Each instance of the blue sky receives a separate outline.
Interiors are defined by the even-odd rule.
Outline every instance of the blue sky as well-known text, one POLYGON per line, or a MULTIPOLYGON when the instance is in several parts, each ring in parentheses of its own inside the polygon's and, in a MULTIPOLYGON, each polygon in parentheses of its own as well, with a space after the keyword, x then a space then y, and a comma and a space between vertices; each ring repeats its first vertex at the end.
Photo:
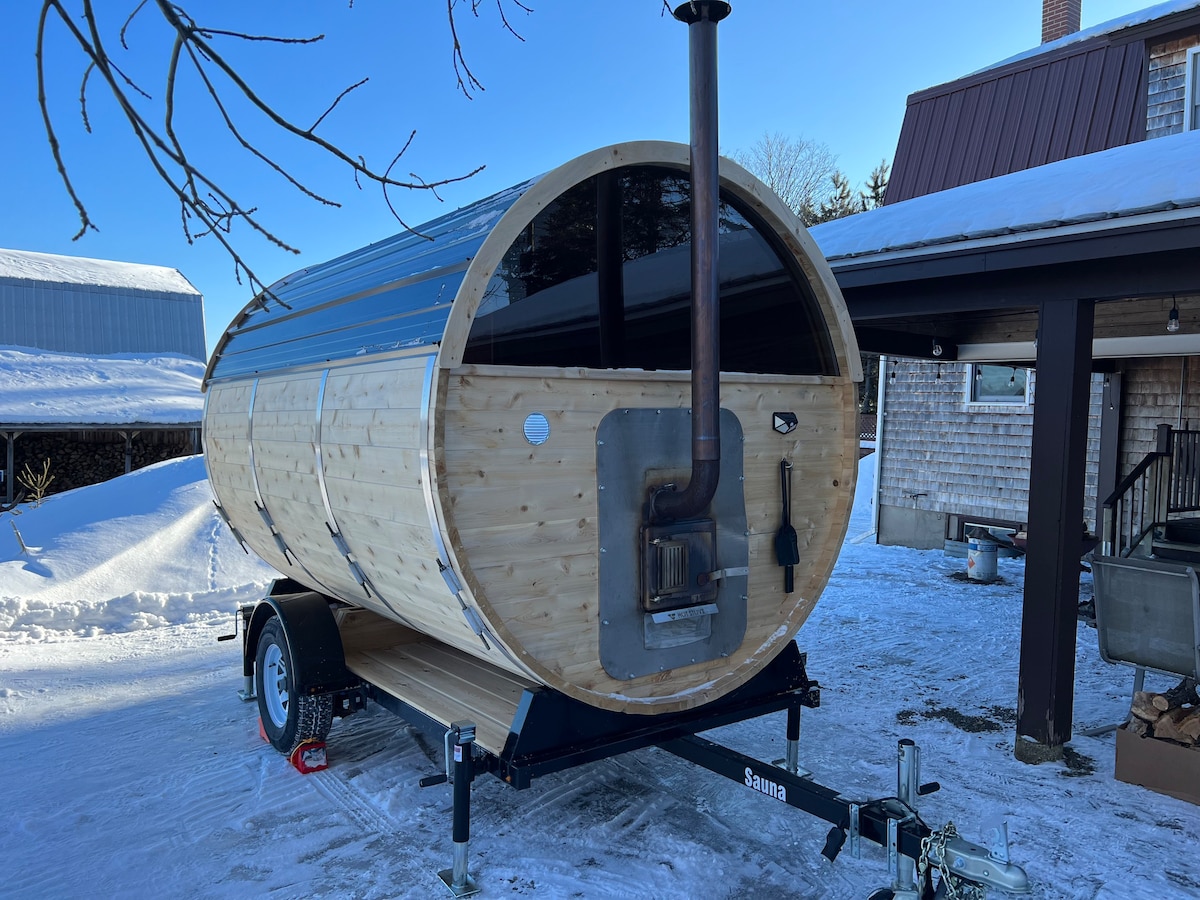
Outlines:
MULTIPOLYGON (((321 126, 321 135, 384 166, 414 128, 418 135, 397 170, 432 180, 487 167, 472 179, 440 190, 442 203, 426 193, 395 194, 397 208, 411 225, 426 221, 606 144, 635 139, 687 140, 686 27, 660 14, 659 0, 626 0, 597 4, 568 0, 527 0, 531 16, 505 2, 522 42, 503 31, 492 5, 484 4, 478 20, 463 12, 459 32, 468 63, 486 88, 468 101, 456 90, 444 4, 431 0, 326 2, 197 0, 187 5, 209 27, 298 36, 325 32, 325 42, 306 48, 220 43, 263 97, 308 125, 343 87, 370 76, 321 126)), ((888 2, 883 0, 734 0, 734 12, 720 27, 721 148, 726 153, 748 147, 766 131, 827 143, 852 182, 861 182, 881 159, 892 159, 908 93, 952 79, 1040 43, 1041 0, 888 2)), ((48 39, 48 93, 70 174, 99 229, 72 243, 78 220, 54 169, 37 106, 34 49, 38 2, 10 3, 0 41, 0 172, 0 247, 166 265, 178 268, 206 297, 208 349, 251 295, 234 280, 232 263, 212 238, 189 246, 181 232, 178 205, 148 167, 99 82, 90 88, 91 135, 81 129, 78 98, 84 63, 60 25, 48 39)), ((257 205, 264 223, 303 251, 297 256, 273 248, 244 229, 234 235, 259 276, 268 281, 382 238, 399 229, 376 189, 357 190, 348 169, 244 120, 248 131, 315 190, 342 202, 341 209, 318 207, 231 145, 193 84, 181 82, 181 98, 198 104, 184 111, 185 135, 208 170, 223 172, 243 203, 257 205)), ((114 53, 122 69, 159 98, 168 45, 150 10, 131 26, 128 50, 114 53)), ((1083 28, 1150 5, 1136 0, 1083 0, 1083 28)), ((109 44, 136 0, 95 0, 111 16, 109 44)))

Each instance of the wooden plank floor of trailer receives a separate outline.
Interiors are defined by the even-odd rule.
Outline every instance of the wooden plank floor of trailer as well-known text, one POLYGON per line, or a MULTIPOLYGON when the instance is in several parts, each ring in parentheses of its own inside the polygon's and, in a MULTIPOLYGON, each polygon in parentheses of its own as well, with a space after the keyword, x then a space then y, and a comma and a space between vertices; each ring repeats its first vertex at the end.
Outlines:
POLYGON ((503 751, 524 691, 537 685, 365 610, 339 610, 336 616, 344 645, 346 666, 355 675, 438 722, 471 721, 476 725, 476 740, 480 747, 497 756, 503 751))

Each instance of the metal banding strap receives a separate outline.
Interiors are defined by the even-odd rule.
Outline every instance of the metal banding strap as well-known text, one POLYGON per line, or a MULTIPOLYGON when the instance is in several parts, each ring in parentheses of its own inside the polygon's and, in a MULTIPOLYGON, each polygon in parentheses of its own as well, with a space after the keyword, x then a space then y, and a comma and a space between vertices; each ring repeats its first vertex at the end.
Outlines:
POLYGON ((278 531, 262 496, 256 465, 254 445, 254 411, 259 383, 257 377, 252 384, 248 406, 248 427, 247 432, 248 454, 248 460, 255 497, 255 503, 256 509, 286 561, 292 564, 298 564, 282 536, 278 531))
POLYGON ((493 645, 512 663, 524 669, 501 642, 489 631, 477 610, 466 602, 462 586, 450 563, 450 558, 437 517, 433 491, 433 474, 429 451, 430 433, 430 414, 436 369, 436 356, 430 356, 427 363, 421 396, 419 449, 421 483, 432 534, 438 554, 436 564, 450 592, 457 600, 464 617, 474 633, 479 637, 485 649, 490 651, 493 645))
POLYGON ((330 501, 325 477, 322 446, 323 430, 323 408, 327 382, 331 370, 327 368, 322 371, 315 409, 315 424, 314 447, 317 479, 321 498, 326 516, 327 527, 339 554, 345 558, 350 569, 352 576, 369 597, 373 596, 381 601, 392 613, 399 620, 408 627, 414 627, 376 587, 370 580, 351 550, 337 523, 330 501))
POLYGON ((346 559, 354 579, 369 597, 378 593, 372 589, 364 571, 352 555, 335 519, 329 498, 324 473, 322 449, 322 424, 324 399, 329 372, 327 368, 322 371, 315 408, 315 425, 314 448, 317 480, 320 494, 326 516, 327 527, 340 554, 346 559))

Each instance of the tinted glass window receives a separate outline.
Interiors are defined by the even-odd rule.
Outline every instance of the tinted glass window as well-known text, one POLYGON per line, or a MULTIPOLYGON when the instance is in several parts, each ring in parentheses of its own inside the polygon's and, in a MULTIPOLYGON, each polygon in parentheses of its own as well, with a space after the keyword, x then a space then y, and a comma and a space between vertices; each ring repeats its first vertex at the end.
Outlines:
MULTIPOLYGON (((686 173, 657 167, 633 167, 589 179, 564 194, 543 210, 509 249, 482 299, 463 359, 469 363, 607 368, 690 369, 690 187, 686 173)), ((720 209, 721 370, 733 372, 805 374, 837 374, 836 359, 822 315, 804 277, 795 269, 793 261, 773 245, 774 236, 738 200, 723 194, 720 209)))

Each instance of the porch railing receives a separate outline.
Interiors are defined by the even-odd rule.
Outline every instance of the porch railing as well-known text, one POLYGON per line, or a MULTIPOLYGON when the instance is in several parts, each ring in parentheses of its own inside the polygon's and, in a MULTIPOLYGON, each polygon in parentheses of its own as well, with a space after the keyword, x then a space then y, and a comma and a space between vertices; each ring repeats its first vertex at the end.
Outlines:
POLYGON ((1169 425, 1159 425, 1156 446, 1122 481, 1103 504, 1103 516, 1101 553, 1106 556, 1128 557, 1137 551, 1146 536, 1178 514, 1200 511, 1200 431, 1176 430, 1169 425))

